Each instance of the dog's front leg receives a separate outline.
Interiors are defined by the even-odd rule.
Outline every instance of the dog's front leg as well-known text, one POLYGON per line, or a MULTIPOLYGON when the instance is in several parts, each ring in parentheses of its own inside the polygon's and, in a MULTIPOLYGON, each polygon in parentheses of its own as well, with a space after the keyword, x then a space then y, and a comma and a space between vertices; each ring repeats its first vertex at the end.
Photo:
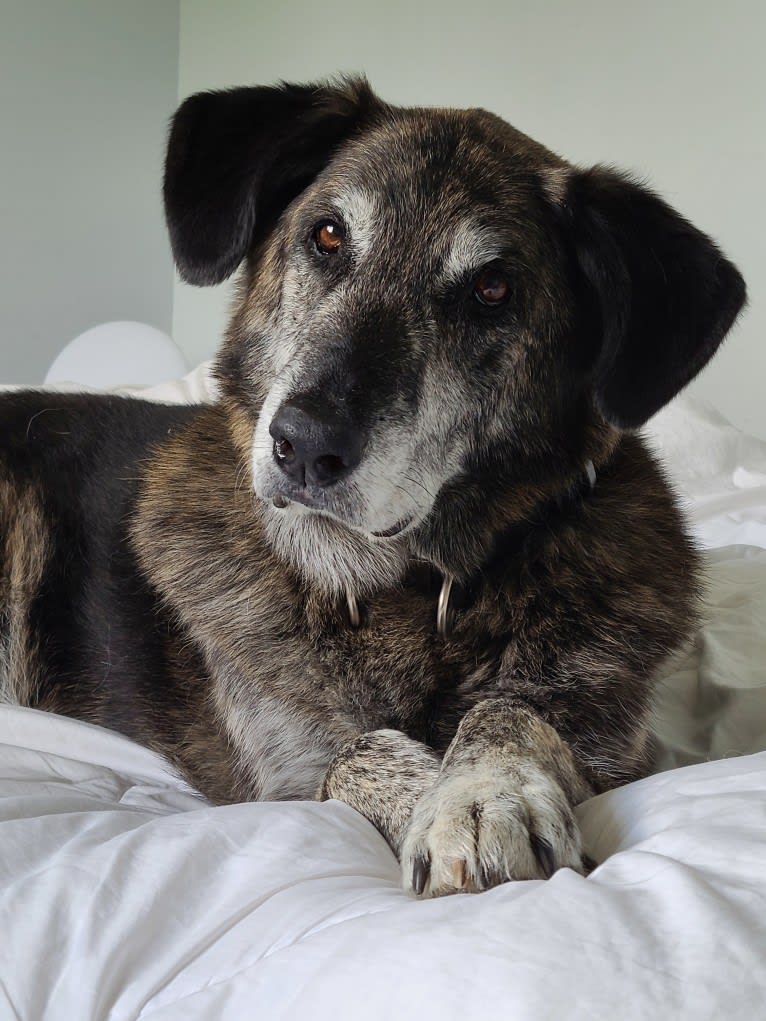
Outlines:
POLYGON ((440 758, 432 749, 396 730, 384 729, 363 734, 341 750, 331 763, 318 796, 320 801, 332 798, 343 801, 364 815, 384 836, 396 854, 400 855, 402 841, 416 803, 433 785, 439 776, 440 758))
POLYGON ((584 872, 579 832, 572 809, 591 793, 578 768, 570 748, 550 725, 525 706, 502 697, 480 702, 465 715, 445 755, 437 781, 416 803, 400 852, 404 884, 419 894, 432 895, 483 890, 511 879, 546 878, 563 865, 584 872))

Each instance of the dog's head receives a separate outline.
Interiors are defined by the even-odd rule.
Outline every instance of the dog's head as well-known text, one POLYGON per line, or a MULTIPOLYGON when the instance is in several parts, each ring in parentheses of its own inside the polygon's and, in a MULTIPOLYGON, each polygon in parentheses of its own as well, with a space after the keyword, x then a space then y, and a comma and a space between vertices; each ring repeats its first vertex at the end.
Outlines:
POLYGON ((520 489, 539 494, 569 484, 621 429, 638 427, 688 383, 713 354, 745 301, 743 279, 712 242, 651 192, 610 169, 578 170, 485 110, 396 109, 379 101, 363 80, 332 85, 249 88, 195 95, 183 103, 173 121, 166 164, 165 201, 174 254, 183 278, 195 284, 218 284, 244 263, 238 303, 217 370, 243 447, 247 447, 255 493, 264 501, 267 527, 275 546, 326 588, 365 590, 396 576, 407 553, 416 550, 458 573, 474 565, 484 546, 494 497, 520 489))

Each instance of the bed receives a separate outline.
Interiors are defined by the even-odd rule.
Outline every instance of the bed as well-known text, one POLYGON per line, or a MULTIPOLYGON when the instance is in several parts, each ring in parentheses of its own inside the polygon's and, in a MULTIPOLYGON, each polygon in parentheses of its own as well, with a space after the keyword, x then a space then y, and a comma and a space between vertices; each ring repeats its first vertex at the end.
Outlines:
MULTIPOLYGON (((109 731, 16 706, 0 709, 0 1018, 82 1021, 89 1019, 376 1019, 391 1018, 634 1019, 719 1019, 751 1021, 766 1017, 766 445, 739 432, 705 406, 682 397, 655 419, 647 433, 683 498, 696 536, 709 551, 705 622, 697 642, 669 664, 660 683, 654 725, 658 750, 656 775, 585 802, 577 811, 588 851, 600 864, 587 879, 563 869, 546 882, 515 882, 478 895, 419 901, 401 889, 396 859, 371 824, 341 803, 266 803, 211 807, 183 784, 156 755, 109 731)), ((177 401, 208 400, 212 388, 204 366, 182 382, 158 387, 147 396, 177 401)))

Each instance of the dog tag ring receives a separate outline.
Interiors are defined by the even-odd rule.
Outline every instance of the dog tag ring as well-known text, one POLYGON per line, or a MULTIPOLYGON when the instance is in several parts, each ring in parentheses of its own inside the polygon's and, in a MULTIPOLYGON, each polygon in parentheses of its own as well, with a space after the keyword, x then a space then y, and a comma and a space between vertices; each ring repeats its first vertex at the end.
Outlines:
POLYGON ((437 609, 437 632, 441 638, 447 638, 451 630, 450 609, 450 599, 453 583, 453 578, 445 575, 441 588, 438 600, 437 609))
POLYGON ((347 603, 350 625, 355 628, 359 627, 361 619, 357 600, 351 592, 347 592, 347 603))

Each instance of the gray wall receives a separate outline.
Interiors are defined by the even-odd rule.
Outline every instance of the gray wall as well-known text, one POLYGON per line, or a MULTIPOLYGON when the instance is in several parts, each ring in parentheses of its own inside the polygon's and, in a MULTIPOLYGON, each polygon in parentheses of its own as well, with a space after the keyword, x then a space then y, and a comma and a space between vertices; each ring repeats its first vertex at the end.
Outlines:
POLYGON ((162 155, 166 126, 177 99, 179 9, 177 0, 0 0, 0 349, 0 381, 38 383, 65 342, 92 325, 111 319, 138 319, 171 331, 173 278, 160 201, 162 155))
MULTIPOLYGON (((637 171, 694 222, 717 238, 744 271, 751 293, 751 310, 694 388, 739 425, 766 436, 766 290, 764 286, 766 226, 762 196, 766 170, 766 132, 764 126, 766 7, 762 0, 650 0, 630 4, 613 0, 437 0, 362 2, 358 0, 181 0, 179 96, 201 89, 281 79, 307 80, 345 70, 363 70, 383 97, 400 103, 489 107, 566 157, 584 164, 608 161, 637 171)), ((230 287, 201 291, 175 283, 174 335, 194 362, 212 353, 223 328, 230 287)))

